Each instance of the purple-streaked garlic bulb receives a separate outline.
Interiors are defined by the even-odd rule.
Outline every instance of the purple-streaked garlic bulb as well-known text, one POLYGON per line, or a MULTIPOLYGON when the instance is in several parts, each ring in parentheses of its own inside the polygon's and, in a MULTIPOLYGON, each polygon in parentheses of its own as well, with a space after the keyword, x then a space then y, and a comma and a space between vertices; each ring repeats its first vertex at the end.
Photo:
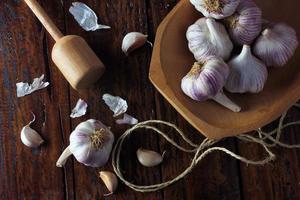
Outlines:
POLYGON ((236 93, 248 93, 246 92, 254 93, 258 93, 263 90, 265 84, 267 80, 268 74, 267 69, 264 63, 252 55, 250 46, 244 45, 241 53, 230 61, 228 65, 230 69, 230 73, 228 77, 226 82, 225 87, 229 92, 236 93))
POLYGON ((199 11, 206 17, 211 17, 217 19, 222 19, 231 15, 235 12, 235 11, 240 2, 240 0, 190 0, 190 1, 198 11, 199 11))
POLYGON ((181 83, 181 87, 184 93, 188 96, 194 100, 199 101, 204 101, 210 99, 212 99, 231 110, 235 112, 238 112, 242 109, 226 97, 222 90, 222 89, 226 82, 227 78, 229 74, 229 68, 227 64, 221 59, 216 57, 211 57, 204 62, 196 62, 186 76, 182 79, 181 83))
POLYGON ((229 34, 232 39, 236 44, 241 45, 247 44, 250 45, 260 33, 261 32, 262 24, 262 13, 260 8, 251 0, 241 0, 241 2, 237 8, 236 12, 231 16, 225 19, 225 24, 229 32, 229 34))
POLYGON ((264 28, 264 29, 254 44, 253 51, 255 55, 263 61, 264 61, 267 66, 271 66, 278 67, 284 66, 288 61, 294 54, 298 46, 298 41, 297 36, 295 30, 291 27, 283 23, 267 23, 264 28))
POLYGON ((203 17, 198 20, 192 25, 188 29, 186 35, 188 42, 189 50, 193 53, 196 60, 200 62, 204 62, 208 57, 213 56, 217 56, 222 58, 226 61, 230 56, 231 52, 233 48, 233 45, 229 37, 225 28, 221 23, 217 22, 213 19, 203 17))
POLYGON ((66 162, 69 156, 73 154, 77 161, 87 166, 95 167, 99 167, 104 165, 108 161, 114 140, 114 136, 110 129, 98 120, 91 119, 84 122, 80 123, 70 135, 70 144, 64 151, 56 163, 57 167, 62 167, 66 162))

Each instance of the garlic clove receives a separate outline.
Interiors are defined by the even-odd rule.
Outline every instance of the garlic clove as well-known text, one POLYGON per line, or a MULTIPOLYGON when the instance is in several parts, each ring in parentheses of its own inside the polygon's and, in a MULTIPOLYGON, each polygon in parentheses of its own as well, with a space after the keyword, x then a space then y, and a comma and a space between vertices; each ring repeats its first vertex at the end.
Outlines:
POLYGON ((186 37, 188 41, 188 45, 189 49, 194 55, 195 59, 200 62, 205 62, 209 57, 214 56, 218 56, 226 60, 230 57, 231 52, 233 48, 233 45, 225 28, 222 24, 210 18, 202 18, 198 20, 193 24, 189 27, 186 33, 186 37))
POLYGON ((254 93, 258 93, 263 90, 265 84, 267 80, 268 74, 267 69, 264 63, 252 55, 250 46, 244 45, 241 54, 231 60, 228 64, 230 68, 230 73, 226 82, 225 87, 229 92, 236 93, 248 93, 246 92, 254 93))
POLYGON ((259 58, 268 66, 280 67, 285 65, 288 61, 294 54, 299 44, 295 30, 289 26, 283 23, 266 23, 264 29, 261 34, 256 41, 253 48, 253 53, 259 58))
POLYGON ((163 159, 163 156, 158 153, 154 151, 143 149, 141 148, 137 150, 136 154, 139 161, 143 166, 148 167, 153 167, 158 165, 162 163, 163 159))
POLYGON ((116 190, 118 186, 118 180, 115 174, 111 172, 107 171, 100 171, 99 174, 99 176, 102 180, 105 185, 109 191, 110 193, 103 195, 106 196, 110 195, 114 193, 115 193, 116 190))
POLYGON ((141 33, 137 32, 129 32, 123 39, 122 46, 122 50, 127 56, 133 51, 138 48, 142 47, 144 45, 148 42, 147 37, 148 39, 148 35, 145 35, 141 33))
POLYGON ((32 148, 36 148, 40 146, 44 141, 42 138, 34 129, 30 128, 31 127, 27 125, 22 129, 21 134, 21 140, 23 144, 27 146, 32 148))
POLYGON ((241 45, 247 44, 250 45, 260 33, 260 32, 262 28, 262 12, 260 8, 251 0, 242 0, 238 7, 237 8, 236 12, 231 16, 225 19, 224 21, 227 28, 230 36, 236 44, 241 45))

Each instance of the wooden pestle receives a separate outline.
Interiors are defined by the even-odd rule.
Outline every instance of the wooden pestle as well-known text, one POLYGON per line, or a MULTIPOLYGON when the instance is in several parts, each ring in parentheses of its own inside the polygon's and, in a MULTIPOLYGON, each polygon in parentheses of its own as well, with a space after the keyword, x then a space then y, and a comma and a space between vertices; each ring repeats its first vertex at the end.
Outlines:
POLYGON ((105 66, 89 46, 84 39, 76 35, 72 35, 64 36, 56 26, 36 0, 24 0, 45 28, 53 38, 56 42, 52 50, 52 59, 64 76, 75 90, 81 90, 86 89, 96 82, 101 76, 104 72, 105 66))

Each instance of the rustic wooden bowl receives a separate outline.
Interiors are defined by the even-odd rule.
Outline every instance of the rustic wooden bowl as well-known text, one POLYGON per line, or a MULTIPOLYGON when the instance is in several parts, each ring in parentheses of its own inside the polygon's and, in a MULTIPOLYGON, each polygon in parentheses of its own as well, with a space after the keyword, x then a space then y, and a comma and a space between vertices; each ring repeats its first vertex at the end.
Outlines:
MULTIPOLYGON (((256 94, 227 94, 230 98, 242 107, 242 112, 238 113, 234 113, 212 101, 201 102, 197 102, 184 95, 180 87, 181 80, 187 73, 194 62, 194 58, 188 49, 185 34, 188 26, 194 23, 201 16, 187 0, 181 0, 159 26, 156 37, 149 75, 151 81, 158 90, 181 115, 191 124, 205 136, 216 139, 243 133, 259 128, 274 120, 295 103, 300 97, 300 53, 299 48, 294 56, 286 66, 282 68, 269 68, 269 78, 263 92, 256 94)), ((300 15, 298 11, 300 4, 297 0, 285 0, 284 3, 280 0, 265 0, 256 2, 262 8, 264 17, 269 20, 285 22, 295 28, 299 34, 300 29, 300 15)))

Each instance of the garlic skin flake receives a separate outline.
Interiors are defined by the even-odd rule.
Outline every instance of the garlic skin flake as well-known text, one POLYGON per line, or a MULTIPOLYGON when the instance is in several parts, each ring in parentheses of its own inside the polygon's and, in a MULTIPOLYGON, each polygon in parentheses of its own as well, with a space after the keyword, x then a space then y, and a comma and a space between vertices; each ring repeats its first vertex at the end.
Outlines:
POLYGON ((254 93, 258 93, 263 90, 265 84, 267 80, 268 74, 267 69, 264 63, 252 55, 250 46, 244 45, 241 54, 231 60, 228 64, 230 68, 230 73, 227 80, 225 87, 229 92, 236 93, 248 93, 246 92, 254 93))
POLYGON ((240 112, 241 108, 225 96, 222 89, 226 82, 227 78, 229 74, 229 68, 227 64, 221 59, 216 57, 211 57, 207 59, 207 61, 202 63, 198 62, 195 63, 187 75, 182 79, 181 84, 182 91, 188 96, 194 100, 202 102, 207 100, 212 99, 227 108, 235 112, 240 112))
POLYGON ((84 30, 89 31, 95 31, 99 29, 110 29, 111 27, 104 25, 98 24, 98 18, 94 11, 89 7, 85 4, 81 2, 73 2, 71 8, 70 6, 69 11, 73 16, 78 23, 84 30))
POLYGON ((231 37, 236 44, 241 45, 247 44, 250 45, 260 33, 262 28, 262 12, 260 8, 251 0, 242 0, 238 7, 237 8, 236 12, 231 16, 225 19, 225 24, 229 32, 230 37, 231 37))
POLYGON ((76 105, 73 109, 71 114, 70 115, 71 118, 75 118, 83 116, 86 114, 88 105, 87 104, 84 100, 80 99, 79 99, 76 104, 76 105))
POLYGON ((299 44, 295 30, 291 27, 283 23, 269 23, 265 25, 265 26, 263 31, 256 41, 253 48, 253 53, 264 62, 268 66, 280 67, 285 65, 288 61, 294 54, 299 44))
MULTIPOLYGON (((142 47, 144 45, 148 42, 147 37, 148 39, 148 35, 145 35, 141 33, 137 32, 131 32, 127 34, 126 35, 123 39, 122 44, 122 50, 127 56, 133 51, 138 48, 142 47)), ((151 46, 153 45, 149 42, 151 45, 151 46)))
POLYGON ((42 77, 36 78, 35 77, 32 84, 22 82, 16 83, 17 91, 17 97, 23 97, 32 93, 38 90, 45 88, 49 85, 49 82, 44 82, 44 74, 40 76, 42 77))
POLYGON ((196 60, 200 62, 204 62, 208 57, 213 56, 218 56, 226 60, 230 57, 232 49, 233 49, 233 45, 225 28, 222 24, 210 18, 201 18, 189 27, 186 33, 186 38, 187 36, 189 50, 193 53, 196 60))
POLYGON ((29 126, 35 121, 35 116, 32 112, 33 117, 34 117, 32 121, 31 121, 25 126, 23 128, 21 132, 21 140, 23 144, 31 148, 36 148, 40 146, 44 141, 40 135, 33 129, 29 126))
POLYGON ((113 96, 109 94, 104 94, 102 98, 105 102, 105 103, 110 109, 110 110, 114 112, 113 118, 114 117, 116 117, 126 112, 128 108, 128 105, 126 101, 120 97, 116 96, 113 96))
POLYGON ((120 119, 116 120, 116 123, 120 125, 125 124, 134 125, 138 123, 138 120, 130 115, 129 115, 125 113, 122 119, 120 119))
POLYGON ((143 166, 148 167, 153 167, 158 165, 162 163, 163 159, 163 156, 158 153, 154 151, 148 150, 141 148, 139 148, 136 153, 139 161, 143 166))
POLYGON ((66 162, 69 156, 73 154, 77 161, 87 166, 95 167, 99 167, 104 165, 108 161, 114 140, 114 136, 112 132, 104 124, 97 120, 91 119, 84 122, 80 123, 70 135, 70 144, 64 151, 58 160, 56 164, 57 167, 62 167, 66 162))
POLYGON ((196 9, 202 13, 205 17, 211 17, 217 19, 222 19, 231 15, 235 12, 235 11, 240 2, 240 0, 190 0, 190 2, 194 5, 196 9))
POLYGON ((99 174, 99 176, 102 180, 105 185, 109 191, 110 193, 104 195, 104 196, 108 196, 114 194, 117 189, 118 185, 118 180, 115 174, 111 172, 107 171, 100 171, 99 174))

